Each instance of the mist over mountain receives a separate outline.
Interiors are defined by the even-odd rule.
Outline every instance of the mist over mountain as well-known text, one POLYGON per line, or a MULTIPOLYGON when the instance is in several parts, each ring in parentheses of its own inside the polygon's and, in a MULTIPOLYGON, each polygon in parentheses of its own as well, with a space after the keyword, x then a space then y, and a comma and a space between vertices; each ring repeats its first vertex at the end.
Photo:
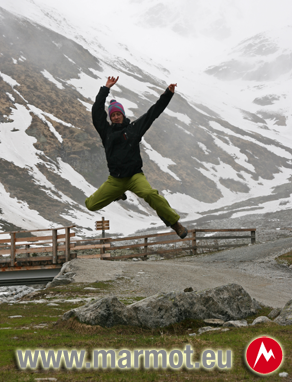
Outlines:
MULTIPOLYGON (((76 224, 79 235, 94 236, 94 222, 104 216, 111 221, 111 232, 127 234, 143 229, 161 227, 161 222, 154 211, 130 191, 126 202, 113 203, 99 212, 89 212, 84 205, 84 200, 107 179, 108 172, 102 143, 91 122, 91 106, 98 91, 109 75, 120 75, 119 80, 107 100, 115 98, 123 104, 130 119, 135 120, 148 109, 171 82, 178 82, 177 92, 168 107, 146 134, 141 143, 145 174, 151 185, 164 195, 185 221, 194 221, 210 214, 238 216, 291 209, 292 201, 291 171, 292 165, 291 110, 292 52, 291 25, 260 32, 254 28, 256 33, 238 41, 238 25, 246 19, 246 10, 236 1, 185 1, 179 2, 127 1, 128 15, 114 1, 111 23, 107 24, 107 12, 102 9, 94 24, 92 13, 85 22, 86 12, 77 14, 53 2, 26 0, 22 2, 0 0, 0 195, 0 231, 18 228, 27 229, 76 224), (156 35, 159 39, 156 47, 147 48, 156 35), (208 47, 214 51, 196 61, 196 56, 208 51, 208 47), (130 16, 134 20, 125 30, 119 31, 120 26, 129 23, 130 16), (168 39, 161 41, 162 32, 167 33, 168 39)), ((94 2, 87 0, 87 10, 94 7, 94 2)))

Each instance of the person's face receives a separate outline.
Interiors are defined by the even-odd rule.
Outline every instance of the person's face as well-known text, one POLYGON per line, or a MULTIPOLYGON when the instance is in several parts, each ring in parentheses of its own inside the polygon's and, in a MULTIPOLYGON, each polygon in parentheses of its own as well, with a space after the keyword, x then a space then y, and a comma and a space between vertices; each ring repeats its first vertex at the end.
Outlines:
POLYGON ((115 112, 113 112, 110 117, 112 123, 119 124, 121 124, 123 121, 123 114, 121 112, 117 111, 115 112))

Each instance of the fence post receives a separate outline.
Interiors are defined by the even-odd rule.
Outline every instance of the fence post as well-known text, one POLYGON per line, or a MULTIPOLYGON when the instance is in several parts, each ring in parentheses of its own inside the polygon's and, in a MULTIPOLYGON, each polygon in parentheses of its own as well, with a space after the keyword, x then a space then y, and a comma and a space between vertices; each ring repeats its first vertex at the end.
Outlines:
POLYGON ((197 253, 196 242, 196 230, 194 230, 192 234, 192 244, 193 250, 192 248, 193 254, 194 255, 198 254, 197 253))
POLYGON ((16 248, 15 245, 16 233, 10 233, 11 239, 11 261, 10 265, 13 266, 14 266, 15 260, 15 252, 16 248))
MULTIPOLYGON (((104 221, 105 219, 103 216, 102 218, 102 238, 105 238, 104 221)), ((104 254, 105 252, 105 250, 104 245, 100 250, 100 254, 104 254)), ((104 244, 104 240, 102 240, 101 239, 100 244, 104 244)))
POLYGON ((66 262, 70 260, 70 229, 69 227, 65 227, 65 260, 66 262))
POLYGON ((57 229, 53 229, 52 232, 52 248, 53 260, 53 264, 56 264, 57 262, 57 229))
POLYGON ((253 230, 251 232, 251 244, 255 244, 256 240, 256 232, 257 231, 253 230))
POLYGON ((144 238, 144 250, 145 256, 143 256, 142 260, 146 260, 147 258, 148 247, 147 242, 148 244, 148 238, 144 238))

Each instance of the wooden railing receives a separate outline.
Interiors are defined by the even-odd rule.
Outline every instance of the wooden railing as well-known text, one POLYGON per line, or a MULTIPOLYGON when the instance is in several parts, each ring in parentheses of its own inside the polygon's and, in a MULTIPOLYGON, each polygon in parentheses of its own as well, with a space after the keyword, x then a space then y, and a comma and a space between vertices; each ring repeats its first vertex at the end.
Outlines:
MULTIPOLYGON (((247 244, 247 240, 254 244, 256 240, 256 229, 252 228, 236 229, 195 229, 189 230, 188 236, 184 239, 178 238, 175 232, 171 232, 119 238, 105 238, 103 233, 102 238, 94 239, 87 239, 75 240, 75 233, 69 231, 73 226, 47 229, 41 229, 29 231, 17 231, 9 232, 10 238, 6 239, 0 239, 0 255, 11 255, 6 257, 0 256, 0 271, 21 269, 52 268, 60 267, 61 264, 77 257, 77 253, 72 253, 69 251, 100 249, 100 254, 87 254, 78 257, 87 258, 100 258, 104 260, 117 260, 140 257, 145 261, 149 255, 163 255, 167 257, 175 255, 182 256, 186 255, 185 251, 190 251, 190 255, 195 255, 202 251, 216 251, 227 248, 241 246, 247 244), (33 232, 47 232, 51 230, 51 235, 47 236, 27 236, 33 232), (128 250, 126 254, 112 256, 112 253, 104 253, 105 249, 109 252, 120 250, 128 250), (59 234, 59 230, 65 230, 65 233, 59 234), (44 253, 48 256, 37 256, 44 253), (24 254, 27 256, 21 257, 17 256, 24 254), (234 242, 227 244, 231 240, 234 242), (60 250, 64 253, 59 254, 60 250), (242 242, 237 244, 238 240, 242 242), (24 237, 19 237, 20 234, 24 237)), ((110 224, 103 219, 102 224, 102 229, 104 229, 104 224, 110 224)))
MULTIPOLYGON (((0 255, 11 255, 9 256, 0 256, 0 271, 18 270, 25 269, 50 268, 57 268, 65 262, 77 257, 77 253, 71 253, 70 250, 95 249, 106 248, 110 246, 109 244, 100 244, 88 245, 88 240, 74 240, 75 234, 69 230, 76 226, 63 227, 47 229, 41 229, 26 231, 14 231, 6 233, 0 233, 0 235, 9 234, 10 238, 4 239, 0 239, 0 255), (47 232, 51 230, 51 235, 41 236, 29 236, 30 233, 37 232, 47 232), (58 234, 60 230, 65 230, 65 234, 58 234), (17 256, 23 254, 27 256, 17 256), (38 254, 48 254, 44 256, 38 254), (62 254, 57 252, 63 252, 62 254)), ((100 257, 100 255, 88 255, 82 257, 100 257)), ((110 254, 103 254, 104 258, 110 254)))
POLYGON ((221 229, 217 230, 213 229, 195 229, 189 230, 188 235, 184 240, 177 237, 175 232, 171 232, 119 238, 107 238, 102 240, 106 243, 110 243, 111 247, 106 250, 109 252, 123 249, 127 249, 136 253, 108 257, 103 260, 117 260, 140 257, 144 260, 150 255, 162 254, 163 255, 180 252, 184 256, 186 255, 184 251, 190 250, 192 255, 198 254, 198 250, 220 250, 220 249, 247 245, 247 242, 238 244, 234 243, 230 244, 226 244, 226 240, 231 240, 236 241, 249 239, 252 245, 254 244, 256 239, 255 235, 256 229, 252 228, 253 229, 221 229), (140 240, 143 242, 139 243, 114 246, 113 244, 119 242, 123 242, 127 241, 132 243, 134 241, 140 240), (216 233, 220 233, 220 236, 203 236, 197 234, 199 233, 204 233, 208 235, 211 233, 216 233), (212 240, 217 242, 212 245, 205 245, 204 240, 212 240), (173 245, 179 244, 178 247, 165 249, 166 246, 173 245), (162 237, 170 237, 175 235, 175 239, 165 240, 162 237), (245 233, 249 231, 250 235, 235 235, 238 233, 245 233), (229 232, 229 235, 222 236, 221 232, 229 232), (198 245, 197 241, 202 241, 202 245, 198 245), (152 247, 154 247, 152 250, 148 250, 152 247), (154 239, 154 241, 150 241, 150 239, 154 239))
POLYGON ((241 240, 246 239, 250 240, 250 244, 255 244, 256 240, 256 228, 243 228, 241 229, 197 229, 193 230, 192 235, 192 242, 194 254, 198 254, 198 249, 211 250, 219 250, 225 248, 232 248, 245 245, 244 243, 236 244, 234 243, 230 244, 226 244, 225 240, 241 240), (216 241, 215 244, 208 245, 203 241, 216 241), (201 245, 197 245, 198 240, 199 241, 203 242, 201 245), (244 235, 236 235, 236 233, 244 233, 244 235), (220 235, 211 235, 215 233, 220 233, 220 235), (222 235, 222 233, 230 233, 228 234, 222 235), (245 234, 250 231, 249 235, 245 234))

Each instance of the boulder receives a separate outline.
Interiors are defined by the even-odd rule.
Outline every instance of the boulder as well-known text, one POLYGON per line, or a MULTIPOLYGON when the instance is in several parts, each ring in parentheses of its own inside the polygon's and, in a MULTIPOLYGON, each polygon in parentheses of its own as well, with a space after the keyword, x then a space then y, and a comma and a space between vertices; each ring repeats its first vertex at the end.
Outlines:
POLYGON ((52 281, 47 284, 46 288, 52 287, 69 284, 73 282, 75 274, 76 273, 71 272, 70 273, 66 273, 62 275, 58 276, 55 277, 52 281))
POLYGON ((133 304, 128 308, 133 310, 142 326, 151 328, 164 327, 174 323, 180 322, 186 319, 205 319, 216 318, 225 321, 244 318, 256 312, 253 302, 250 296, 240 285, 234 284, 226 285, 198 292, 174 292, 157 294, 133 304))
POLYGON ((199 334, 200 334, 210 331, 217 331, 222 329, 220 328, 216 328, 209 326, 205 326, 207 327, 203 327, 199 328, 198 333, 199 334))
POLYGON ((268 318, 272 319, 272 320, 276 318, 281 312, 281 309, 280 308, 276 308, 274 309, 268 314, 268 318))
POLYGON ((115 297, 107 297, 96 300, 92 303, 89 303, 84 306, 77 308, 65 313, 63 316, 63 321, 72 317, 77 317, 80 322, 92 325, 99 325, 103 327, 112 327, 118 325, 127 325, 128 323, 126 318, 127 314, 127 310, 126 306, 115 297))
POLYGON ((264 307, 266 306, 262 303, 253 298, 253 303, 256 310, 259 310, 263 308, 264 307))
POLYGON ((207 324, 217 326, 222 326, 224 323, 224 321, 220 319, 206 319, 203 321, 207 324))
POLYGON ((237 328, 246 327, 248 326, 248 324, 246 320, 230 320, 232 321, 228 321, 223 324, 223 327, 233 327, 237 328))
POLYGON ((105 327, 111 327, 115 325, 130 325, 150 328, 165 327, 171 324, 178 323, 186 319, 209 319, 213 318, 220 319, 224 321, 237 320, 241 319, 256 313, 256 308, 251 296, 239 285, 233 283, 223 286, 198 292, 180 292, 161 293, 144 299, 131 305, 126 306, 115 297, 110 297, 102 298, 78 308, 70 311, 64 314, 63 319, 65 320, 71 317, 77 317, 80 322, 93 325, 99 325, 105 327))
POLYGON ((76 273, 72 272, 71 269, 71 262, 69 261, 63 264, 61 269, 59 273, 55 276, 53 280, 46 285, 46 288, 51 287, 59 286, 61 285, 65 285, 73 282, 75 277, 76 273))
POLYGON ((272 322, 268 317, 264 316, 260 316, 258 317, 253 321, 251 325, 256 325, 262 323, 272 322))
POLYGON ((292 323, 292 300, 289 300, 284 307, 279 315, 274 321, 275 322, 282 326, 291 325, 292 323))

